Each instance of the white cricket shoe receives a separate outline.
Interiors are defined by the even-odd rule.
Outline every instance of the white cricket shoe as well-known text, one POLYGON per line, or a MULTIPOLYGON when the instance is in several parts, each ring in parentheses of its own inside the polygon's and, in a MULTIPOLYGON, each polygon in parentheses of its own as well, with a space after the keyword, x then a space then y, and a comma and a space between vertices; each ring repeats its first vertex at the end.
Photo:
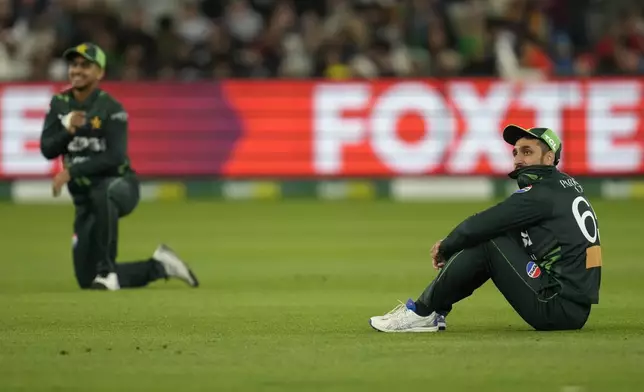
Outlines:
POLYGON ((91 289, 97 290, 101 290, 116 291, 120 289, 120 285, 118 279, 117 273, 112 272, 107 274, 106 276, 98 275, 96 276, 91 285, 91 289))
POLYGON ((185 282, 192 287, 198 287, 199 283, 196 277, 185 262, 179 258, 175 252, 165 245, 161 243, 155 251, 152 258, 160 263, 163 267, 167 276, 177 278, 185 282))
POLYGON ((420 316, 414 312, 415 306, 414 301, 409 299, 406 304, 402 302, 389 312, 382 316, 377 316, 370 318, 369 322, 371 327, 380 332, 400 333, 409 332, 433 332, 444 331, 446 327, 445 317, 435 312, 426 317, 420 316))

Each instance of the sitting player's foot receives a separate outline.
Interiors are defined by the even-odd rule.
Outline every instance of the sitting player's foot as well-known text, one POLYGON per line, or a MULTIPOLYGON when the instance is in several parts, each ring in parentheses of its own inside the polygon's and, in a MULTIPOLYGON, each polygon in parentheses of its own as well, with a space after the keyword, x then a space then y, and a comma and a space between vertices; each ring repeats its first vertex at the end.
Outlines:
POLYGON ((168 247, 162 244, 157 248, 152 257, 162 265, 167 276, 177 278, 185 282, 192 287, 198 287, 199 283, 196 277, 184 261, 179 258, 177 254, 168 247))
POLYGON ((425 317, 420 316, 414 312, 415 306, 414 301, 410 299, 406 304, 401 303, 385 315, 372 317, 369 321, 371 327, 378 331, 385 332, 434 332, 446 330, 446 324, 445 317, 435 312, 425 317))
POLYGON ((120 285, 118 279, 117 273, 112 272, 107 274, 100 274, 96 276, 91 285, 90 288, 96 290, 104 290, 115 291, 120 289, 120 285))

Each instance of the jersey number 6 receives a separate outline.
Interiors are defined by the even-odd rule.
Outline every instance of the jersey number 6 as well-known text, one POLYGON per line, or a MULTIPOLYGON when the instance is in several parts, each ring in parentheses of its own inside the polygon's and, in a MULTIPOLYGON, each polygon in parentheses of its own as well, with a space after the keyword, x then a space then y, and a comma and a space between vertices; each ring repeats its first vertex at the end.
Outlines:
POLYGON ((597 220, 593 210, 588 201, 582 196, 578 196, 573 200, 572 205, 572 212, 579 227, 581 231, 584 236, 591 244, 595 244, 599 238, 599 232, 597 224, 597 220), (588 208, 582 213, 580 213, 579 204, 584 203, 588 208), (592 234, 589 232, 587 223, 585 222, 590 219, 592 226, 592 234))

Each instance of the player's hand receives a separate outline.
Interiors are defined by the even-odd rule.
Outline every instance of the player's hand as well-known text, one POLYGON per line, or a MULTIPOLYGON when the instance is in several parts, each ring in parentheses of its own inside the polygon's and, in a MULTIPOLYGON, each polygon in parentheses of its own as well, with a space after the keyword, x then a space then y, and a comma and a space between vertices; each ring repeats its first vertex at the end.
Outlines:
POLYGON ((439 248, 441 244, 442 240, 438 240, 433 246, 431 250, 433 268, 437 270, 443 267, 445 263, 442 257, 439 253, 439 248))
POLYGON ((86 113, 82 111, 72 111, 71 114, 70 124, 74 127, 80 127, 85 125, 86 123, 86 113))
POLYGON ((71 179, 70 175, 68 170, 63 170, 56 175, 53 180, 52 187, 53 197, 57 197, 61 194, 62 188, 64 185, 68 183, 71 179))
POLYGON ((63 124, 69 133, 74 134, 77 128, 86 125, 86 113, 82 111, 72 111, 63 118, 63 124))

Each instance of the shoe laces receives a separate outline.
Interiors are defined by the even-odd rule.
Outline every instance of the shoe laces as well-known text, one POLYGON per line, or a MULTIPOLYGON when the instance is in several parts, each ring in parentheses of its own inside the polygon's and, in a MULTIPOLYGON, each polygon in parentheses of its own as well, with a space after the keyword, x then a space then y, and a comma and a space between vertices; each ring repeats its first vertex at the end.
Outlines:
POLYGON ((383 316, 386 318, 390 318, 390 317, 400 313, 401 312, 407 309, 406 304, 399 300, 398 299, 399 304, 390 311, 383 316))

